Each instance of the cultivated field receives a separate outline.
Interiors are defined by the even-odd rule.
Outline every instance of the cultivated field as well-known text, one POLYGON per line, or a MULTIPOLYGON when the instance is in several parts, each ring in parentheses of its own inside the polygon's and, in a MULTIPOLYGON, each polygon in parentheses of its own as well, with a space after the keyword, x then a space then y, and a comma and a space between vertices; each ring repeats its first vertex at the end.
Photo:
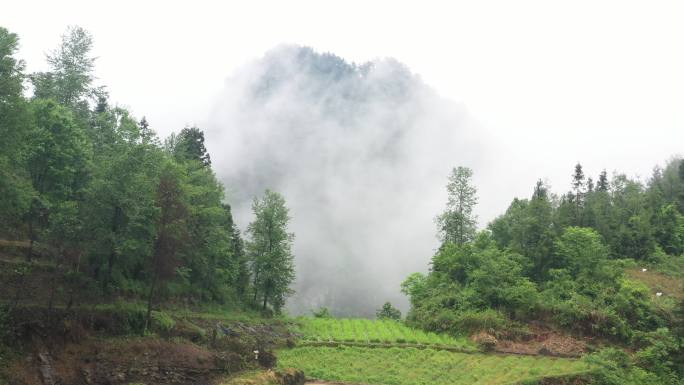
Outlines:
POLYGON ((447 384, 452 385, 468 384, 489 385, 515 384, 550 377, 566 376, 588 372, 591 368, 583 360, 577 360, 536 356, 469 354, 430 349, 420 349, 408 347, 368 348, 347 346, 331 347, 314 347, 310 346, 279 351, 278 356, 278 366, 282 368, 294 367, 303 370, 307 377, 321 380, 354 383, 393 385, 447 384))
POLYGON ((344 319, 310 318, 300 318, 299 322, 303 340, 310 342, 348 342, 372 344, 376 343, 389 344, 406 344, 427 345, 437 347, 454 348, 466 350, 474 350, 472 343, 464 337, 457 338, 446 335, 427 332, 421 330, 410 328, 398 322, 390 320, 344 319))

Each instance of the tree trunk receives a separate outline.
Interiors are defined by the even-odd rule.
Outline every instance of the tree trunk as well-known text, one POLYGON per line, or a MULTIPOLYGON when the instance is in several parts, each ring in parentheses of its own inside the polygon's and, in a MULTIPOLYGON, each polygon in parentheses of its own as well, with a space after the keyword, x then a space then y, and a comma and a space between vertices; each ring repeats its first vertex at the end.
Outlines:
POLYGON ((256 305, 257 302, 258 294, 258 287, 257 285, 259 273, 258 269, 255 273, 254 282, 253 284, 254 288, 254 297, 253 301, 256 305))
POLYGON ((28 222, 28 227, 29 245, 27 253, 27 261, 31 262, 33 254, 34 238, 34 231, 33 220, 31 217, 28 222))
POLYGON ((107 272, 105 278, 103 282, 103 290, 106 294, 108 289, 109 283, 111 279, 113 272, 113 266, 117 258, 116 247, 116 242, 115 238, 117 234, 118 230, 118 223, 121 211, 120 207, 116 206, 115 205, 112 217, 111 228, 112 239, 111 244, 111 248, 110 253, 108 259, 108 267, 107 272))
POLYGON ((21 295, 24 291, 24 287, 25 275, 27 274, 22 273, 22 274, 19 278, 17 284, 17 288, 13 302, 11 308, 16 308, 18 305, 20 301, 21 297, 21 295))
POLYGON ((151 325, 151 319, 152 303, 154 295, 154 291, 157 283, 158 274, 155 273, 154 276, 150 289, 148 296, 147 311, 144 327, 142 332, 143 336, 147 331, 148 329, 151 325))

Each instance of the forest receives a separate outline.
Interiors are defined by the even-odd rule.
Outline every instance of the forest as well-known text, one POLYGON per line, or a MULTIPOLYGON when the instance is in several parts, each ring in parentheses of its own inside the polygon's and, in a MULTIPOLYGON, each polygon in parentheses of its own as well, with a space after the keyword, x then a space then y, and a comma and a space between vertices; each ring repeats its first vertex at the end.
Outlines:
MULTIPOLYGON (((0 26, 0 383, 7 378, 11 384, 37 384, 29 374, 38 360, 61 378, 84 377, 67 383, 108 384, 219 383, 240 373, 259 383, 274 383, 269 370, 304 370, 310 379, 386 385, 441 384, 682 384, 684 370, 684 158, 674 156, 644 181, 618 172, 587 176, 580 162, 567 172, 572 190, 556 194, 542 178, 531 188, 529 199, 514 198, 506 211, 481 229, 477 224, 478 189, 472 178, 478 169, 456 166, 448 177, 446 209, 435 217, 439 246, 425 270, 409 275, 398 288, 411 302, 406 317, 388 301, 379 302, 376 317, 335 318, 327 307, 312 309, 310 317, 287 315, 286 301, 295 291, 295 240, 286 195, 267 188, 251 198, 251 222, 236 224, 226 190, 244 186, 224 186, 213 167, 202 128, 189 126, 161 139, 145 117, 135 117, 125 108, 111 103, 106 87, 96 84, 92 35, 81 27, 69 27, 58 46, 47 54, 48 71, 29 73, 17 55, 20 37, 0 26), (145 357, 167 351, 191 355, 180 360, 201 366, 176 368, 163 371, 160 357, 154 373, 66 366, 64 357, 87 344, 113 362, 134 352, 145 357), (528 347, 549 335, 582 346, 570 352, 552 346, 528 347), (166 372, 187 370, 171 380, 166 372)), ((332 56, 322 56, 331 64, 324 72, 346 67, 354 78, 368 68, 347 67, 332 56)), ((325 273, 341 281, 354 279, 341 269, 325 273)), ((364 298, 344 298, 344 302, 368 302, 372 292, 364 298)), ((308 60, 316 60, 311 50, 301 50, 308 60)), ((381 148, 398 159, 400 150, 381 148)), ((43 385, 53 377, 40 370, 43 385)), ((269 89, 258 89, 260 98, 269 89)))
MULTIPOLYGON (((159 138, 144 117, 137 121, 125 108, 109 105, 106 87, 94 87, 92 47, 92 36, 81 27, 72 27, 66 32, 60 45, 46 56, 50 71, 30 74, 24 73, 24 63, 14 57, 19 41, 17 35, 0 28, 0 190, 0 233, 5 240, 26 240, 25 259, 6 279, 20 281, 31 272, 33 259, 38 258, 51 264, 49 306, 53 307, 54 291, 63 290, 67 308, 83 302, 106 301, 122 298, 147 301, 149 312, 171 298, 178 304, 238 303, 278 312, 282 309, 294 277, 293 256, 291 250, 294 235, 288 232, 289 213, 283 196, 268 189, 253 201, 254 219, 243 236, 234 222, 221 183, 217 180, 204 144, 204 133, 198 127, 187 127, 163 140, 159 138), (32 88, 32 96, 25 97, 25 86, 32 88)), ((25 298, 25 288, 19 283, 9 305, 14 306, 37 298, 25 298)))
POLYGON ((679 383, 683 369, 682 342, 684 306, 680 287, 668 293, 654 292, 637 278, 654 268, 681 281, 684 232, 684 160, 674 157, 664 168, 656 167, 647 184, 618 173, 609 178, 605 170, 595 179, 585 175, 581 165, 577 164, 572 175, 572 190, 560 195, 553 194, 541 179, 534 187, 530 199, 513 199, 507 211, 490 223, 486 229, 477 232, 473 210, 477 202, 477 190, 471 180, 474 171, 463 167, 454 168, 447 185, 449 197, 446 210, 436 218, 442 245, 432 259, 429 274, 414 273, 402 283, 402 291, 410 297, 411 307, 406 323, 429 330, 448 333, 494 331, 485 338, 529 333, 529 324, 549 325, 581 335, 601 338, 638 349, 632 362, 623 351, 606 349, 598 357, 626 367, 623 373, 607 375, 606 383, 679 383))

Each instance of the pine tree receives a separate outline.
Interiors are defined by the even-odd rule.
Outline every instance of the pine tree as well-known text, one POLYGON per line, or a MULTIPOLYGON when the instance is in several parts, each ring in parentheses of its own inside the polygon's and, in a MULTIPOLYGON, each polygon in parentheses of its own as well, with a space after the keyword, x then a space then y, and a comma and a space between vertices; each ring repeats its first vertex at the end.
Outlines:
POLYGON ((584 204, 585 186, 585 176, 580 163, 577 163, 575 167, 575 171, 573 175, 572 186, 574 195, 575 213, 575 225, 580 226, 582 225, 582 212, 584 204))
POLYGON ((204 134, 198 127, 185 127, 176 138, 176 141, 173 150, 174 153, 177 158, 183 160, 196 160, 207 166, 211 165, 210 157, 205 147, 204 142, 205 141, 204 134))
POLYGON ((167 164, 160 178, 156 193, 156 205, 159 209, 159 218, 157 226, 157 235, 154 243, 150 268, 151 281, 149 286, 147 302, 147 312, 144 331, 148 330, 151 320, 151 312, 159 286, 173 276, 178 263, 177 255, 183 244, 183 240, 187 234, 186 222, 188 214, 187 204, 183 200, 183 193, 180 173, 175 165, 167 164))
POLYGON ((606 170, 605 169, 600 173, 596 188, 597 191, 606 192, 608 191, 609 183, 606 170))

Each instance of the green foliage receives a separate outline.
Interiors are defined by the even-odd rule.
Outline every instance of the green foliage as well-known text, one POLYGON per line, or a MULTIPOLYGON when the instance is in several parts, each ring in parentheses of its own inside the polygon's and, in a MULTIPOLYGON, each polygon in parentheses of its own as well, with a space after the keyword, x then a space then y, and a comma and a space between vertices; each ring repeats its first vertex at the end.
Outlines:
POLYGON ((472 184, 471 179, 473 174, 471 169, 464 167, 453 168, 447 186, 448 198, 446 210, 440 215, 436 219, 439 231, 439 236, 443 243, 451 243, 462 244, 470 240, 474 237, 476 230, 476 218, 472 212, 477 202, 476 189, 472 184))
POLYGON ((587 356, 585 361, 597 369, 592 375, 593 381, 592 383, 598 385, 651 385, 673 383, 664 381, 654 374, 634 365, 627 353, 621 350, 613 348, 606 348, 597 353, 587 356))
POLYGON ((204 134, 198 127, 186 127, 176 136, 171 136, 167 142, 167 146, 173 154, 176 157, 182 161, 189 160, 193 160, 201 162, 204 166, 210 166, 211 164, 210 156, 207 151, 204 144, 204 134))
POLYGON ((261 294, 262 308, 265 311, 270 303, 275 311, 279 312, 283 305, 286 297, 292 293, 290 286, 295 277, 292 249, 294 234, 286 232, 290 220, 289 211, 285 205, 285 199, 278 193, 266 190, 263 199, 255 198, 252 207, 256 219, 250 224, 247 231, 250 237, 246 246, 253 278, 254 302, 256 303, 261 294))
POLYGON ((152 325, 154 329, 158 330, 165 335, 169 335, 173 329, 176 323, 172 317, 166 313, 161 311, 153 311, 152 314, 153 325, 152 325))
POLYGON ((94 63, 95 59, 89 55, 92 49, 93 41, 91 34, 79 26, 74 26, 68 28, 67 32, 62 36, 62 41, 58 48, 47 55, 47 61, 50 66, 51 72, 33 74, 31 78, 34 88, 34 95, 38 98, 53 99, 64 105, 82 112, 88 108, 86 98, 94 95, 96 90, 91 88, 91 83, 93 79, 94 63))
POLYGON ((94 309, 113 323, 109 327, 111 332, 125 334, 138 335, 143 333, 145 324, 145 309, 142 304, 133 302, 118 301, 110 303, 97 305, 94 309))
POLYGON ((299 318, 304 341, 319 342, 346 342, 380 344, 418 344, 455 348, 474 351, 473 345, 465 338, 427 332, 409 327, 400 322, 389 319, 376 320, 360 319, 307 318, 299 318))
MULTIPOLYGON (((110 299, 119 295, 146 300, 152 305, 171 298, 189 304, 246 302, 251 292, 268 287, 270 304, 278 310, 282 307, 294 274, 289 253, 272 254, 263 260, 264 273, 254 282, 241 236, 225 198, 224 189, 211 168, 209 155, 204 146, 204 134, 198 127, 186 128, 169 140, 174 145, 164 148, 144 117, 139 123, 125 108, 110 107, 105 90, 94 86, 93 37, 81 27, 69 27, 56 50, 48 54, 48 72, 23 75, 24 63, 14 57, 18 46, 17 36, 0 27, 0 137, 0 236, 4 239, 29 239, 28 258, 40 255, 56 266, 50 280, 61 286, 55 290, 71 293, 65 304, 68 308, 86 297, 110 299), (31 100, 24 98, 22 83, 28 76, 34 91, 31 100), (278 266, 271 264, 279 258, 282 263, 278 266)), ((288 242, 281 250, 290 251, 288 242)))
POLYGON ((317 310, 312 310, 312 315, 316 318, 333 318, 333 316, 332 315, 327 307, 322 307, 317 310))
POLYGON ((625 269, 645 266, 681 278, 681 257, 674 255, 682 252, 682 198, 684 194, 683 161, 675 157, 664 170, 657 169, 647 185, 617 173, 610 181, 605 171, 600 174, 596 186, 578 163, 572 178, 572 191, 558 197, 550 194, 543 182, 538 182, 530 199, 514 199, 506 213, 493 221, 488 228, 470 241, 459 245, 444 243, 433 258, 429 275, 413 274, 402 283, 402 291, 410 297, 411 309, 407 318, 408 323, 428 330, 458 333, 486 330, 492 333, 516 329, 515 323, 532 321, 551 322, 565 329, 586 335, 598 335, 637 345, 640 349, 633 358, 615 350, 608 350, 590 357, 600 369, 595 379, 597 384, 638 383, 679 383, 682 365, 681 340, 670 335, 667 328, 673 328, 678 334, 682 329, 682 312, 673 312, 675 302, 669 297, 658 298, 642 283, 624 278, 625 269))
POLYGON ((398 309, 393 307, 390 302, 386 302, 381 309, 377 309, 376 315, 377 319, 382 319, 401 320, 401 311, 398 309))
POLYGON ((467 310, 454 314, 453 324, 455 330, 460 330, 472 334, 481 331, 494 331, 505 330, 509 323, 505 316, 498 311, 491 309, 487 309, 483 310, 467 310))
POLYGON ((576 277, 581 273, 591 274, 596 271, 600 264, 608 259, 608 250, 602 243, 598 234, 593 230, 588 228, 568 227, 557 241, 555 245, 556 253, 558 257, 558 267, 563 268, 568 270, 572 276, 576 277))
POLYGON ((666 328, 660 328, 653 332, 645 333, 641 338, 640 344, 643 346, 635 355, 635 364, 651 373, 655 374, 662 380, 667 383, 677 383, 677 372, 684 372, 684 367, 681 367, 681 362, 677 362, 677 356, 681 356, 682 345, 682 341, 674 335, 666 328))
POLYGON ((0 232, 10 232, 18 225, 24 213, 28 210, 33 192, 27 172, 22 166, 27 148, 26 144, 31 126, 27 104, 22 95, 23 89, 22 83, 24 78, 24 63, 14 57, 19 45, 19 40, 16 34, 10 33, 7 29, 0 27, 0 139, 0 194, 0 232))
POLYGON ((412 275, 402 285, 402 290, 410 296, 412 306, 407 318, 409 323, 421 326, 429 330, 458 334, 482 327, 487 328, 493 325, 502 325, 506 316, 518 318, 531 314, 538 308, 539 294, 535 284, 523 275, 519 255, 499 250, 487 234, 481 234, 475 243, 462 245, 448 244, 443 246, 433 258, 431 273, 426 277, 419 275, 412 275), (493 312, 489 309, 500 309, 493 312))
MULTIPOLYGON (((514 321, 528 321, 542 315, 553 320, 560 326, 582 333, 620 338, 629 341, 640 331, 648 331, 668 325, 670 317, 651 300, 651 295, 645 286, 623 278, 624 269, 630 263, 615 259, 615 251, 631 243, 634 247, 629 252, 632 257, 645 258, 652 246, 644 231, 624 233, 621 226, 596 227, 600 229, 618 229, 611 237, 617 237, 622 247, 607 247, 597 229, 566 225, 558 235, 554 226, 553 207, 543 184, 538 183, 531 200, 515 200, 506 214, 493 222, 489 232, 482 232, 473 241, 462 245, 444 244, 432 258, 432 268, 429 275, 411 275, 402 285, 402 291, 409 296, 412 306, 407 318, 409 323, 429 330, 456 333, 504 329, 514 321)), ((643 193, 639 184, 618 176, 612 187, 619 204, 636 208, 642 207, 643 193)), ((581 204, 568 206, 567 216, 587 207, 600 208, 600 199, 591 194, 605 194, 606 190, 582 190, 578 187, 570 197, 582 200, 581 204)), ((598 209, 593 214, 570 217, 563 223, 591 222, 602 223, 598 209)), ((631 214, 633 229, 639 229, 640 219, 631 214)))
POLYGON ((428 349, 402 348, 383 348, 339 347, 335 348, 321 347, 301 347, 279 352, 278 366, 282 368, 292 367, 303 370, 310 377, 334 382, 387 384, 394 385, 439 384, 510 384, 538 380, 545 377, 577 375, 589 372, 593 369, 582 360, 576 360, 544 357, 491 355, 458 353, 428 349))

